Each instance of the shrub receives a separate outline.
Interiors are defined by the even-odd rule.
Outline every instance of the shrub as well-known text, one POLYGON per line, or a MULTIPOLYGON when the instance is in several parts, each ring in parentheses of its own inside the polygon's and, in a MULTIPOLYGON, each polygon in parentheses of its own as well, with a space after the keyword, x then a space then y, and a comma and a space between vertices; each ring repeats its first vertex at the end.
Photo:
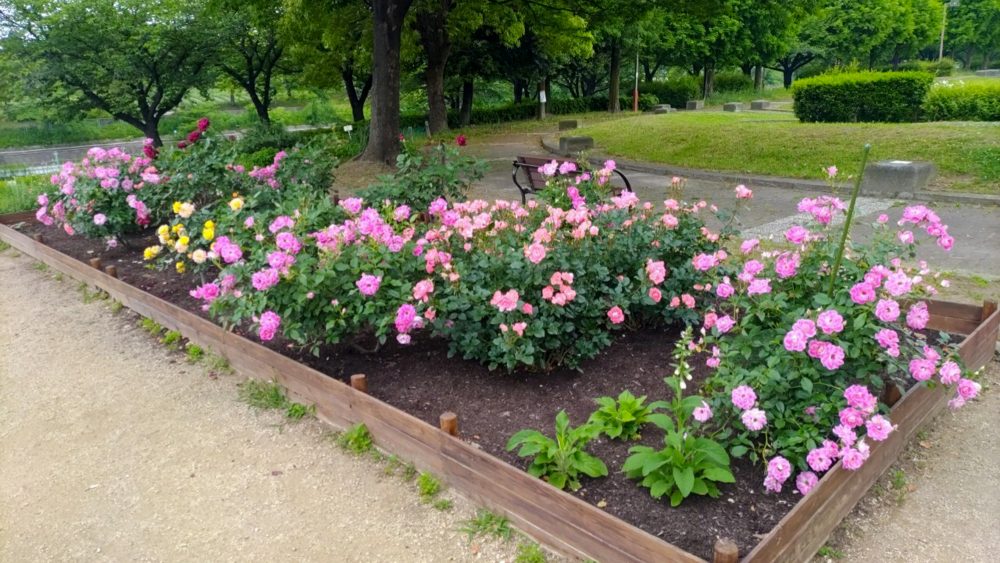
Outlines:
POLYGON ((752 77, 744 74, 739 71, 718 72, 714 78, 714 90, 717 92, 738 92, 742 91, 753 90, 754 86, 752 77))
POLYGON ((861 72, 830 74, 797 81, 793 87, 796 116, 803 122, 906 122, 919 120, 921 113, 921 105, 933 80, 933 75, 920 72, 861 72))
POLYGON ((951 76, 954 72, 956 64, 953 59, 945 57, 938 61, 913 60, 904 62, 898 66, 898 71, 917 71, 930 73, 936 76, 941 77, 951 76))
POLYGON ((643 82, 639 84, 640 93, 653 95, 658 99, 658 103, 669 104, 675 108, 685 108, 687 101, 697 98, 700 93, 700 86, 696 78, 689 76, 678 76, 666 81, 643 82))
POLYGON ((980 81, 965 83, 961 81, 948 81, 933 85, 923 104, 923 110, 928 120, 933 121, 959 120, 978 121, 1000 121, 1000 81, 980 81))
MULTIPOLYGON (((402 152, 398 155, 396 170, 393 174, 380 177, 378 182, 361 191, 359 195, 369 201, 378 202, 385 200, 407 205, 414 209, 427 209, 435 199, 444 198, 449 201, 463 200, 471 184, 482 178, 487 163, 478 159, 461 155, 457 146, 441 142, 415 148, 412 143, 404 142, 402 152)), ((456 139, 456 145, 465 143, 464 135, 456 139)))

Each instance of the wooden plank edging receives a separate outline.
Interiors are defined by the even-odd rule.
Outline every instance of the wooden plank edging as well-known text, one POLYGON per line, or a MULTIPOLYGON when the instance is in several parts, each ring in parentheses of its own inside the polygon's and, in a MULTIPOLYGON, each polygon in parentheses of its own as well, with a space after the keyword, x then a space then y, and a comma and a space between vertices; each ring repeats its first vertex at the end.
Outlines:
MULTIPOLYGON (((566 554, 605 561, 662 561, 701 562, 705 561, 609 514, 437 429, 433 426, 307 366, 224 329, 210 321, 119 280, 23 235, 4 223, 12 222, 13 216, 0 217, 0 238, 20 251, 76 279, 101 288, 129 308, 226 357, 239 373, 261 379, 273 379, 285 387, 291 395, 316 405, 318 418, 341 428, 363 421, 379 445, 429 470, 473 500, 505 515, 527 534, 566 554)), ((942 389, 919 386, 908 391, 892 410, 892 420, 899 428, 884 442, 873 445, 869 461, 855 473, 845 470, 838 464, 825 474, 813 491, 798 503, 742 561, 800 561, 814 554, 843 518, 898 455, 917 429, 943 407, 950 395, 942 389)), ((930 306, 933 327, 936 312, 942 312, 945 326, 976 326, 970 335, 959 345, 959 352, 969 368, 978 369, 992 358, 1000 324, 1000 312, 994 308, 987 318, 982 307, 935 301, 930 306)))

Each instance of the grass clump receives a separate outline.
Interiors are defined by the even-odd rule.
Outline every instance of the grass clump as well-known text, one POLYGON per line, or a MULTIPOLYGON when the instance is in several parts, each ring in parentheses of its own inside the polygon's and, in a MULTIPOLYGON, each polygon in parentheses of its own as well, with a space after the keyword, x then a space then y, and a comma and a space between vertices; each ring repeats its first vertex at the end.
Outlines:
POLYGON ((177 350, 182 339, 182 334, 178 331, 174 330, 170 330, 165 333, 161 340, 163 344, 172 350, 177 350))
POLYGON ((373 444, 371 436, 367 428, 363 423, 360 423, 339 434, 336 439, 337 445, 349 452, 359 455, 369 452, 373 448, 373 444))
POLYGON ((252 407, 266 410, 281 409, 286 408, 287 400, 281 387, 276 383, 250 379, 239 385, 239 395, 241 400, 252 407))
POLYGON ((475 517, 464 522, 459 530, 467 535, 470 541, 477 536, 486 536, 495 537, 504 540, 510 539, 512 532, 509 520, 505 517, 494 513, 486 509, 478 509, 475 517))
POLYGON ((452 509, 454 505, 453 501, 449 499, 439 499, 434 501, 432 505, 434 508, 440 511, 447 511, 452 509))
POLYGON ((515 563, 547 563, 547 558, 544 552, 538 544, 531 542, 526 542, 519 544, 515 559, 515 563))
POLYGON ((204 349, 197 345, 189 342, 186 346, 185 352, 188 362, 192 363, 196 363, 205 357, 205 353, 204 349))
POLYGON ((139 323, 140 328, 141 328, 150 334, 154 336, 158 336, 164 331, 164 327, 153 320, 149 318, 142 318, 139 323))
POLYGON ((438 479, 428 472, 422 472, 417 479, 417 485, 420 496, 424 502, 428 502, 440 492, 442 487, 441 483, 438 479))

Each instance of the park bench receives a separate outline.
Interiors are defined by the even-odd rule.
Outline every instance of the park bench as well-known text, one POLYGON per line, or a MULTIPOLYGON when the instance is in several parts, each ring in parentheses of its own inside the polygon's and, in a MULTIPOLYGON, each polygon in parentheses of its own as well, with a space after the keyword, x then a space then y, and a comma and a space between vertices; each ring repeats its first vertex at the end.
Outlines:
MULTIPOLYGON (((521 195, 522 203, 526 203, 527 196, 534 194, 545 188, 547 179, 538 169, 542 166, 548 164, 554 160, 561 165, 565 162, 576 162, 572 160, 531 156, 519 156, 513 161, 512 178, 521 195), (520 171, 524 172, 520 174, 524 179, 525 183, 523 186, 518 177, 520 171)), ((619 188, 624 191, 632 191, 630 183, 626 176, 617 169, 613 171, 620 179, 624 185, 619 188)))

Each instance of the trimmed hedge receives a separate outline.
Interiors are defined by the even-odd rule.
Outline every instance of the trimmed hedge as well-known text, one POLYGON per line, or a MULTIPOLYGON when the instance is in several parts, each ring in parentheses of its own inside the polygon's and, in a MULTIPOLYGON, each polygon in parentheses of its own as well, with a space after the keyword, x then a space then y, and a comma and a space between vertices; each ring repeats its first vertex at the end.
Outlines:
POLYGON ((941 77, 951 76, 954 72, 956 64, 953 59, 946 57, 939 61, 931 61, 917 60, 907 61, 899 65, 899 71, 919 71, 932 73, 936 76, 941 77))
POLYGON ((740 92, 754 89, 753 78, 738 71, 718 72, 714 77, 713 86, 715 92, 740 92))
POLYGON ((803 122, 911 122, 920 120, 922 103, 934 78, 932 74, 920 72, 861 72, 830 74, 797 81, 793 86, 796 116, 803 122))
POLYGON ((665 81, 642 82, 639 86, 640 95, 651 95, 656 97, 660 104, 669 104, 674 108, 682 109, 686 107, 687 101, 700 98, 700 84, 696 78, 688 76, 681 76, 665 81))
POLYGON ((930 121, 962 120, 971 121, 1000 121, 1000 81, 979 81, 967 83, 955 82, 939 84, 932 88, 924 101, 923 108, 926 119, 930 121))

